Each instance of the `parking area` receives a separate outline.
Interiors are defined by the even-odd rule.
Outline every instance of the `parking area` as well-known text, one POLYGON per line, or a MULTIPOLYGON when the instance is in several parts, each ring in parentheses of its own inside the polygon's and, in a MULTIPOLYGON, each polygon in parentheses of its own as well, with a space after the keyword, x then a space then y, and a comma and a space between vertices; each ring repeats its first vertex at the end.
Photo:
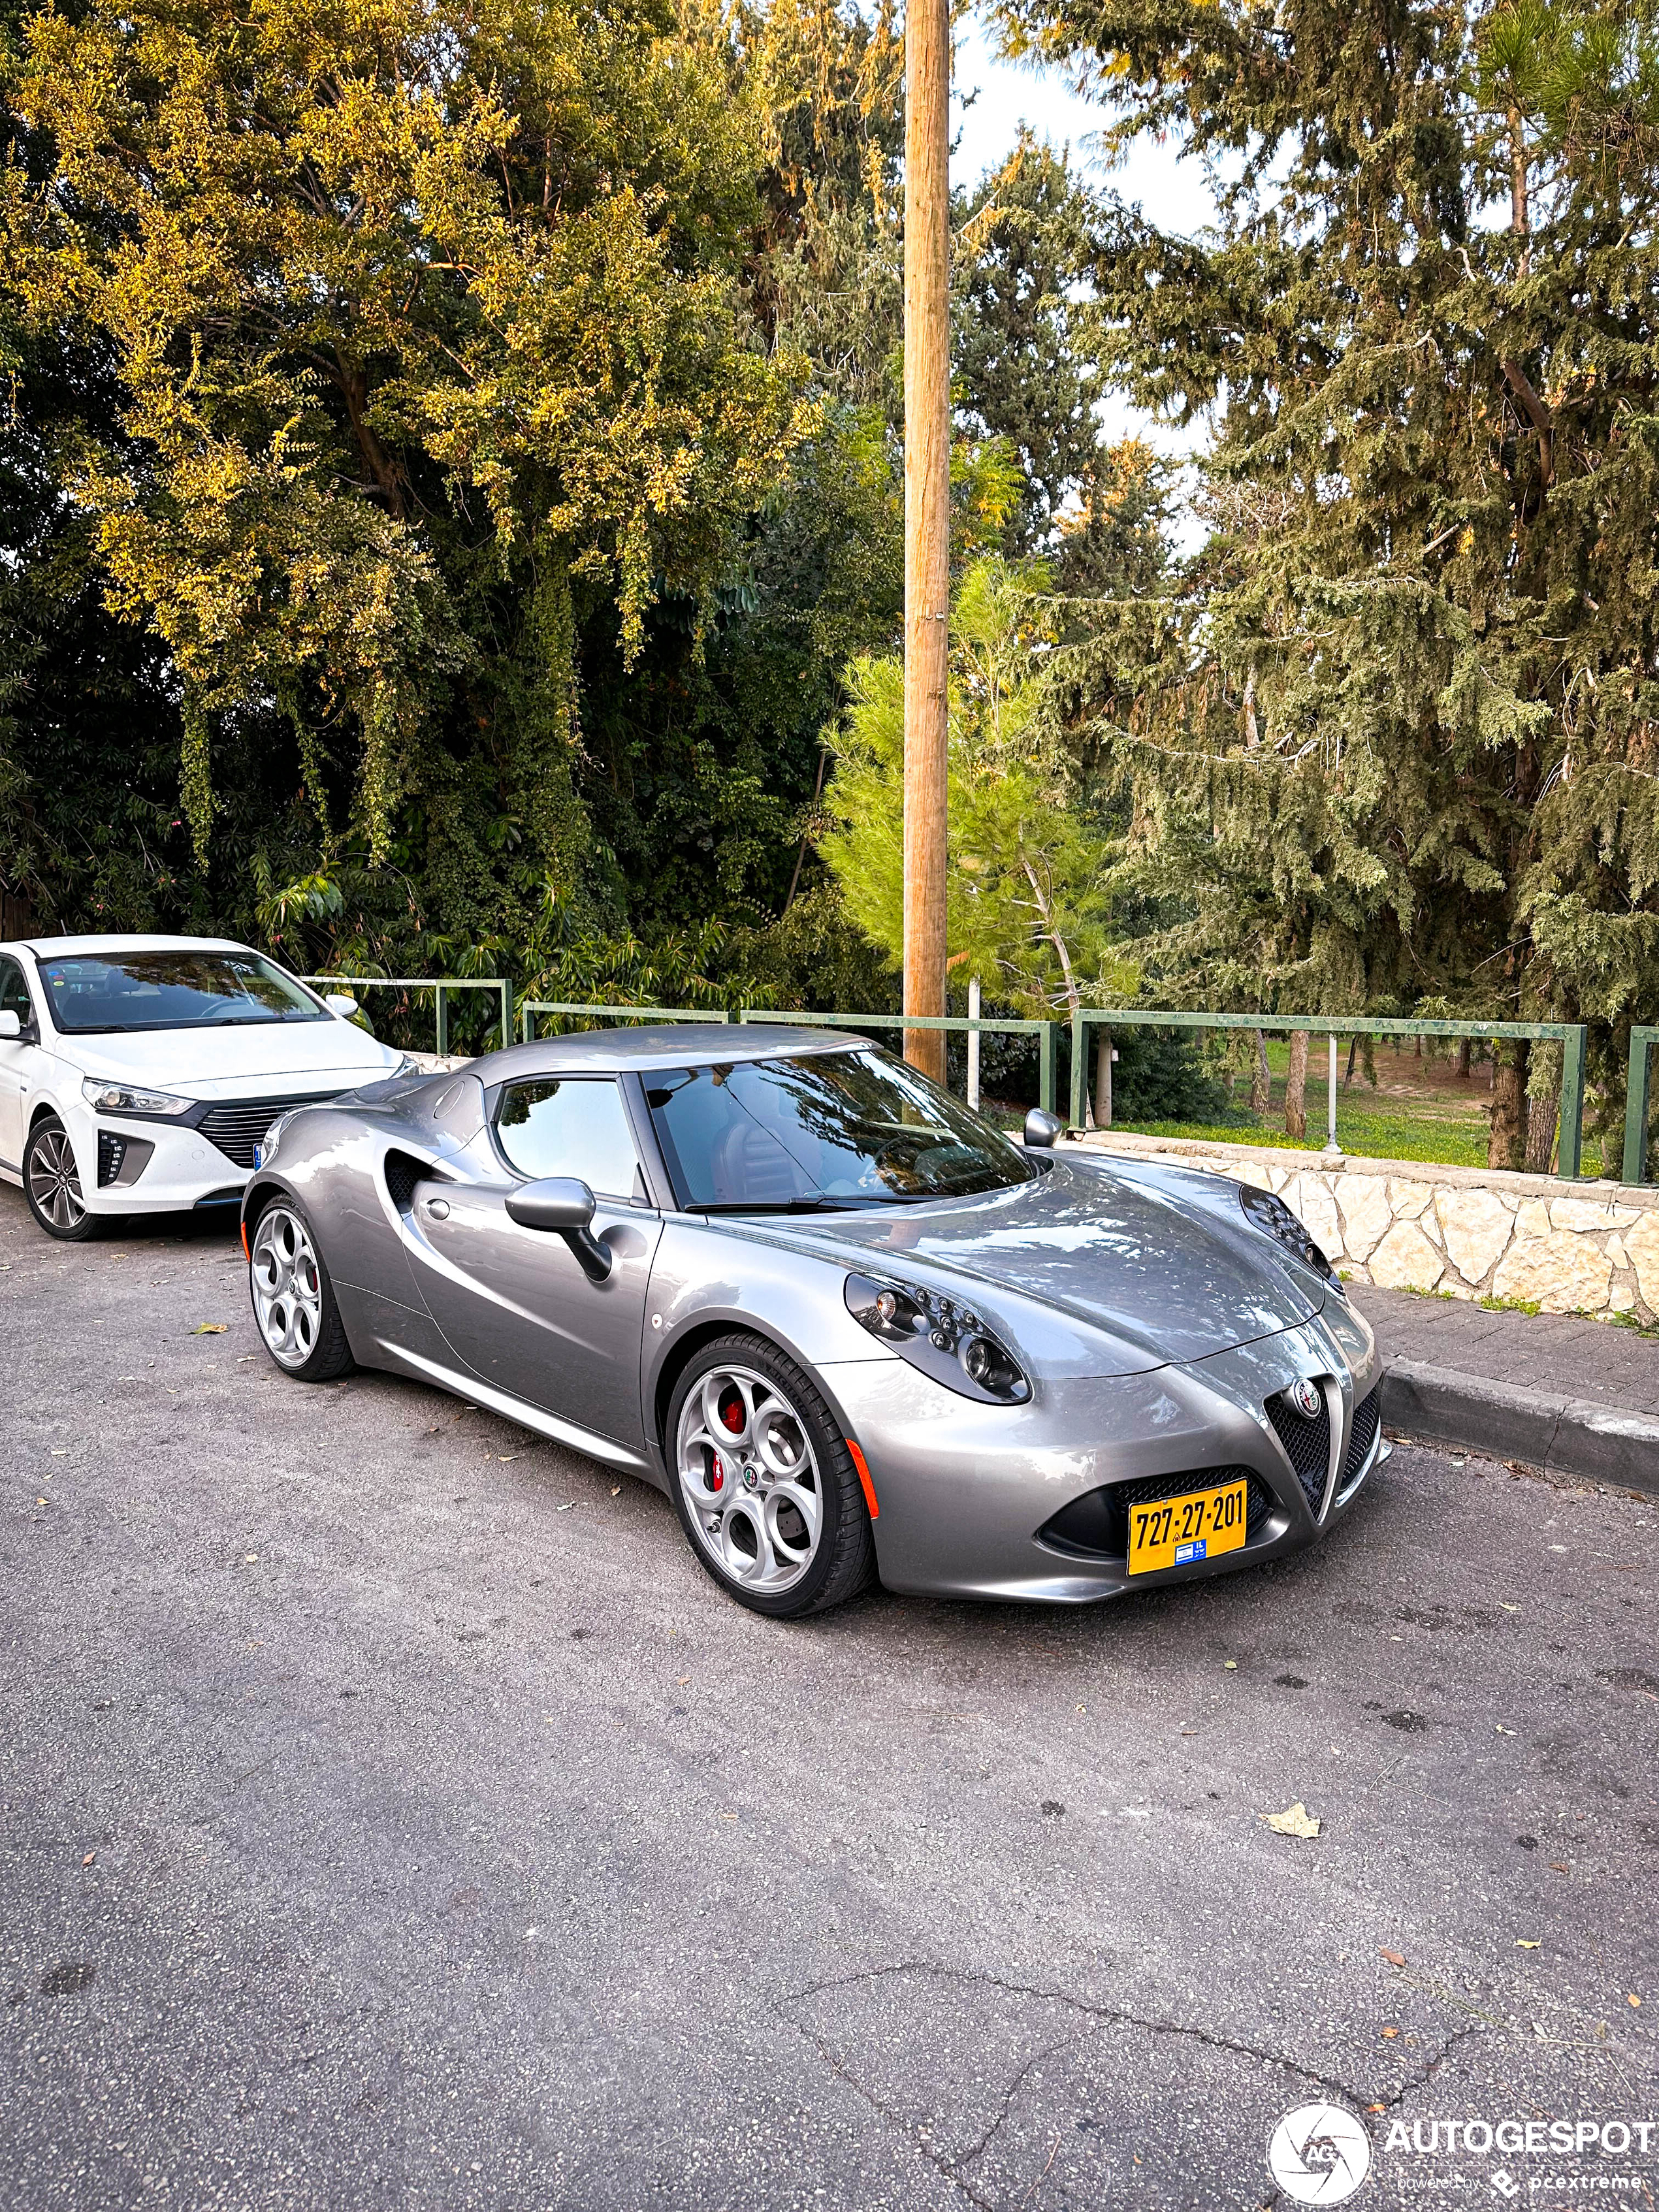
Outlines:
MULTIPOLYGON (((1659 2120, 1654 1877, 1659 1844, 1659 1504, 1401 1447, 1328 1545, 1278 1567, 1075 1613, 873 1599, 802 1627, 765 1623, 724 1600, 695 1564, 666 1499, 445 1397, 380 1376, 312 1390, 280 1377, 256 1346, 234 1230, 188 1224, 77 1248, 50 1244, 0 1188, 0 1319, 8 1384, 0 1455, 0 2170, 15 2207, 592 2208, 1250 2207, 1281 2202, 1265 2153, 1281 2114, 1329 2096, 1369 2117, 1376 2163, 1358 2204, 1492 2201, 1493 2158, 1400 2147, 1398 2119, 1659 2120), (1319 1825, 1304 1838, 1266 1825, 1297 1803, 1319 1825)), ((1581 2169, 1637 2176, 1618 2202, 1655 2202, 1658 2129, 1645 2159, 1522 2153, 1504 2168, 1523 2185, 1581 2169)))

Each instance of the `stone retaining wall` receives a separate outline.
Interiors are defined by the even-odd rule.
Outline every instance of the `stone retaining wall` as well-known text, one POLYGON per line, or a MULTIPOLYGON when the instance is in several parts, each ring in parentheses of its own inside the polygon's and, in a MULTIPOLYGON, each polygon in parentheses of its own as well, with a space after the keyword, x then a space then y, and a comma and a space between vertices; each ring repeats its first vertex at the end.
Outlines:
POLYGON ((1632 1317, 1659 1327, 1659 1188, 1568 1182, 1548 1176, 1225 1145, 1101 1133, 1078 1141, 1122 1155, 1166 1159, 1269 1188, 1285 1200, 1345 1276, 1387 1287, 1535 1304, 1546 1311, 1632 1317))

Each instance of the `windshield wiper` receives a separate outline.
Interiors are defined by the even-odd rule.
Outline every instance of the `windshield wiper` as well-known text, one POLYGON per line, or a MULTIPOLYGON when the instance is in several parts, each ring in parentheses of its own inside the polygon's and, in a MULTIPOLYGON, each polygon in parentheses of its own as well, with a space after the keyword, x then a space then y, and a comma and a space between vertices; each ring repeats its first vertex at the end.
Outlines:
POLYGON ((850 1211, 861 1206, 883 1206, 899 1201, 890 1199, 854 1195, 839 1198, 815 1197, 775 1201, 708 1201, 690 1203, 682 1210, 711 1214, 796 1213, 850 1211))

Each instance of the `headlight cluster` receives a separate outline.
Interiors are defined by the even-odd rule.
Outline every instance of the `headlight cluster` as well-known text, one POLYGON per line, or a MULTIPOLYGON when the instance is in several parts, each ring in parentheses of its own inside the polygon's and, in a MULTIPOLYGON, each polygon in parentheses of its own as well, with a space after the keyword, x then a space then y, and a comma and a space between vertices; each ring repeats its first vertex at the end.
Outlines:
POLYGON ((82 1085, 83 1099, 96 1110, 110 1113, 139 1115, 148 1117, 177 1117, 190 1112, 199 1102, 160 1092, 153 1092, 85 1077, 82 1085))
POLYGON ((975 1311, 933 1291, 854 1274, 848 1278, 844 1292, 849 1310, 863 1327, 933 1379, 971 1399, 1005 1405, 1023 1403, 1030 1398, 1032 1386, 1013 1356, 975 1311))
POLYGON ((1253 1224, 1265 1231, 1326 1280, 1341 1295, 1346 1295, 1340 1279, 1326 1255, 1293 1212, 1278 1196, 1252 1185, 1240 1186, 1241 1209, 1253 1224))

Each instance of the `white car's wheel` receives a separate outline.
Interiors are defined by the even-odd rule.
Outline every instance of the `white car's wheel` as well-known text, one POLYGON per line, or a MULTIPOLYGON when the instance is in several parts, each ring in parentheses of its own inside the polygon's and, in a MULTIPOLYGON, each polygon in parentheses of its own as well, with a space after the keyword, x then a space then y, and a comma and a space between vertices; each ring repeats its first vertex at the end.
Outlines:
POLYGON ((250 1241, 250 1289, 255 1316, 268 1352, 283 1370, 308 1382, 331 1380, 350 1370, 354 1362, 329 1277, 309 1223, 295 1202, 277 1198, 259 1215, 250 1241))
POLYGON ((84 1241, 96 1236, 101 1224, 88 1210, 70 1139, 62 1121, 49 1114, 35 1122, 24 1147, 21 1172, 27 1200, 36 1221, 51 1237, 64 1241, 84 1241))

